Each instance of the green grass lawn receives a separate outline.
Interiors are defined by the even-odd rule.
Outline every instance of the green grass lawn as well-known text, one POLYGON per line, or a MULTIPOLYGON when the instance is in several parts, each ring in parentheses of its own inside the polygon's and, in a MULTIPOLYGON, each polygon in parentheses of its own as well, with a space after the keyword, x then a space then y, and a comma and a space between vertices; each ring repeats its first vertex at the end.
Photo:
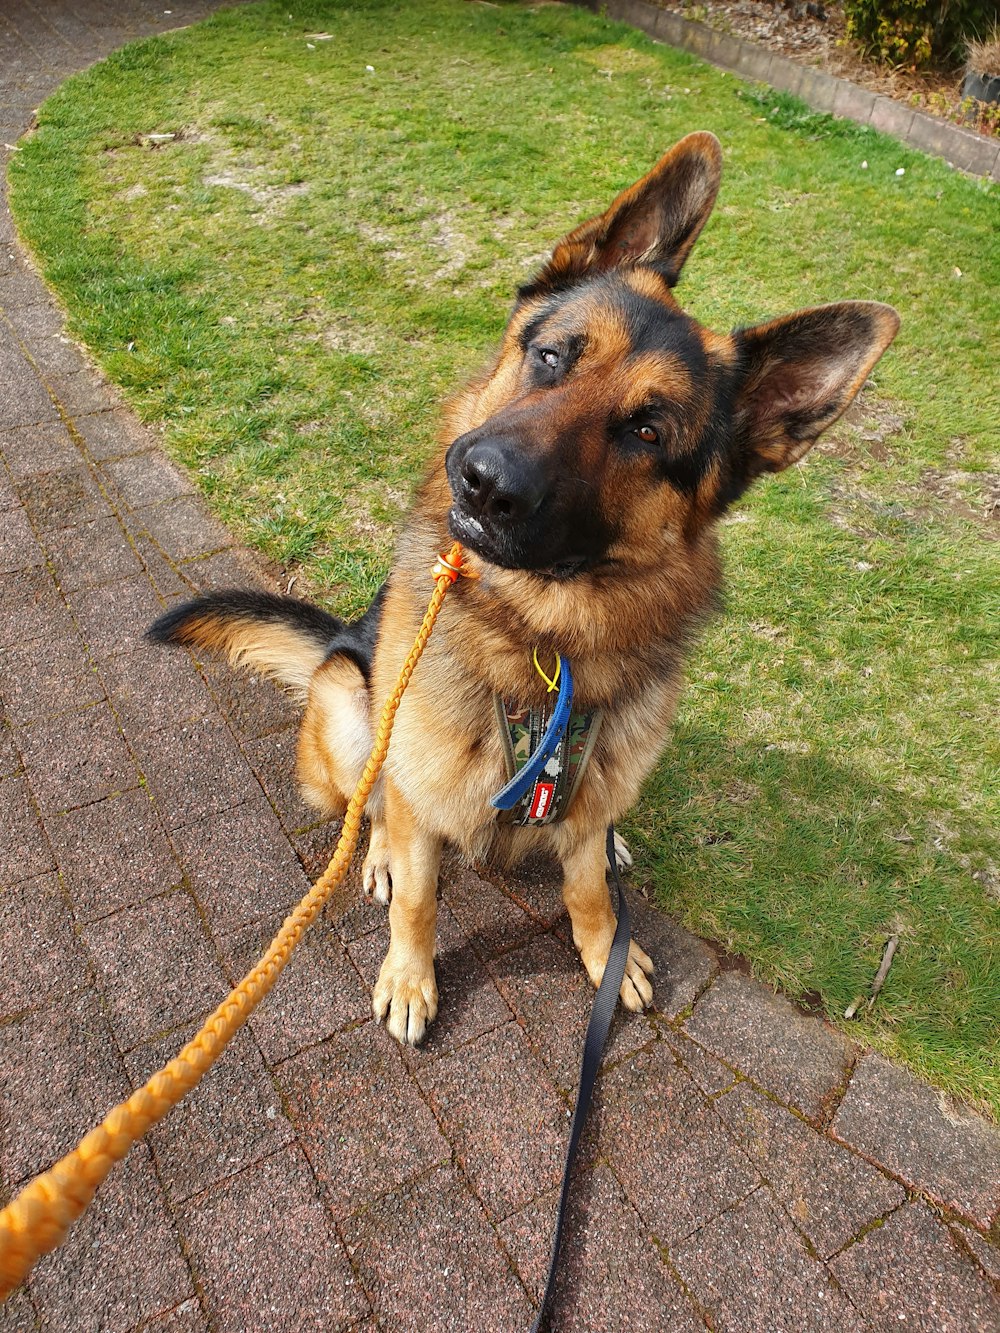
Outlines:
POLYGON ((1000 1116, 1000 909, 996 637, 1000 614, 993 505, 1000 497, 996 327, 1000 321, 998 194, 887 138, 809 112, 793 99, 750 87, 617 25, 570 7, 469 2, 309 4, 289 0, 221 13, 202 26, 128 47, 52 96, 10 168, 17 225, 68 308, 70 326, 193 474, 222 518, 335 610, 357 612, 382 578, 414 484, 433 446, 439 400, 482 360, 504 324, 514 290, 561 232, 606 204, 686 131, 711 128, 725 146, 721 201, 689 263, 679 295, 701 321, 721 329, 841 297, 885 299, 900 309, 904 328, 855 413, 800 468, 761 484, 725 526, 729 603, 694 657, 672 744, 626 829, 638 853, 638 876, 693 929, 750 958, 756 973, 794 996, 813 995, 834 1019, 871 982, 891 931, 903 941, 877 1006, 850 1033, 1000 1116))

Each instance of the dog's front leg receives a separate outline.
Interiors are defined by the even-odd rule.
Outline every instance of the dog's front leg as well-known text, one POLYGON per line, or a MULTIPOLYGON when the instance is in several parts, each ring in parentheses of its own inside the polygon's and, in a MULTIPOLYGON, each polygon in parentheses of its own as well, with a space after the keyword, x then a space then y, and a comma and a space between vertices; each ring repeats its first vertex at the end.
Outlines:
MULTIPOLYGON (((604 833, 600 831, 570 846, 561 856, 564 874, 563 897, 570 915, 574 940, 593 985, 600 986, 616 927, 606 877, 606 849, 604 833)), ((639 1012, 652 1003, 652 989, 649 979, 654 970, 652 962, 646 953, 632 940, 620 993, 623 1002, 628 1009, 639 1012)))
POLYGON ((389 909, 390 946, 373 993, 373 1010, 379 1022, 386 1020, 389 1032, 402 1043, 420 1044, 427 1026, 436 1016, 438 999, 434 970, 437 883, 442 841, 419 826, 407 801, 388 778, 385 784, 386 820, 392 876, 392 895, 389 909))

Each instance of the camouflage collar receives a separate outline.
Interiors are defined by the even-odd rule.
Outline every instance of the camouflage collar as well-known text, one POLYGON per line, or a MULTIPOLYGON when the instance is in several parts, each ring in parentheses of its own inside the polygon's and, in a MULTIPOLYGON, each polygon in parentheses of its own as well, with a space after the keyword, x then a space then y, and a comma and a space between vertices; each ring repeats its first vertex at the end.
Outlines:
MULTIPOLYGON (((584 713, 572 711, 550 756, 522 796, 508 809, 500 810, 499 822, 522 826, 548 824, 564 818, 582 779, 600 729, 602 714, 599 709, 584 713)), ((494 709, 504 751, 507 778, 511 779, 528 764, 540 745, 555 711, 555 704, 535 708, 526 708, 495 694, 494 709)))

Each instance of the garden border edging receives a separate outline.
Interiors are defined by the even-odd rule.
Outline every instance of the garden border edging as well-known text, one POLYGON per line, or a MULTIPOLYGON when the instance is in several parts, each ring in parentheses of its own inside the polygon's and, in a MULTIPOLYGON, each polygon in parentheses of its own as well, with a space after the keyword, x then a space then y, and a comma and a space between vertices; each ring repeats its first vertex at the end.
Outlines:
POLYGON ((953 168, 1000 183, 1000 140, 991 140, 860 87, 847 80, 828 75, 742 39, 718 31, 642 0, 571 0, 575 4, 616 21, 627 23, 657 40, 683 50, 744 79, 766 83, 777 90, 796 95, 816 111, 851 120, 897 138, 906 145, 946 161, 953 168))

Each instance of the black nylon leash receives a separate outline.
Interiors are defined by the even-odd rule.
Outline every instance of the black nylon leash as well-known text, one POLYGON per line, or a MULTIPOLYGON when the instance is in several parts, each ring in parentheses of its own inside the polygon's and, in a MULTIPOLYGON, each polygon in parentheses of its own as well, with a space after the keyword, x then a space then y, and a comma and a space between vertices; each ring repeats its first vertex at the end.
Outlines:
POLYGON ((628 907, 619 875, 615 853, 614 826, 610 824, 607 831, 606 854, 617 897, 617 925, 602 979, 594 1000, 585 1038, 577 1096, 572 1119, 548 1272, 545 1287, 531 1333, 539 1333, 546 1324, 546 1313, 555 1283, 562 1233, 576 1153, 591 1103, 595 1083, 625 972, 630 940, 630 923, 628 907))

